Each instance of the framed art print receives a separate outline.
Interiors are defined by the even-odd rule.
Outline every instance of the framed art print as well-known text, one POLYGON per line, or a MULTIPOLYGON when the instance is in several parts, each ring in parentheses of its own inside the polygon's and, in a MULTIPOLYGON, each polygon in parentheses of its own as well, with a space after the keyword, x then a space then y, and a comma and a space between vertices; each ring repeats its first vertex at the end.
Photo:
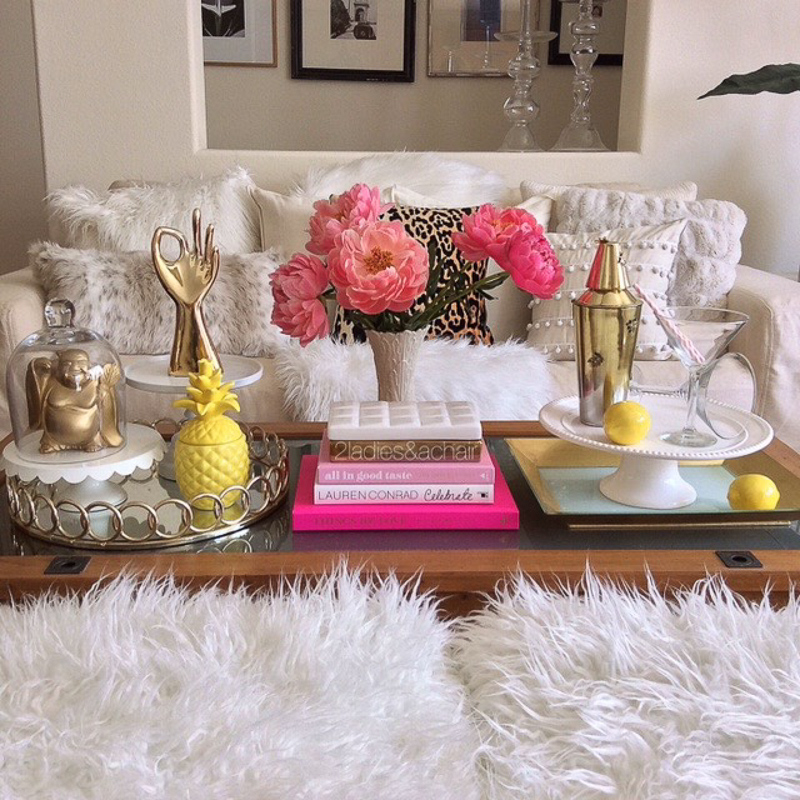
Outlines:
MULTIPOLYGON (((428 76, 433 77, 508 77, 508 64, 518 51, 520 19, 520 0, 428 0, 428 76)), ((538 28, 540 11, 540 0, 531 0, 531 23, 534 30, 538 28)))
POLYGON ((205 64, 275 67, 277 63, 275 28, 276 0, 201 0, 204 59, 205 64))
POLYGON ((301 79, 387 81, 412 82, 414 77, 415 0, 291 0, 291 77, 301 79))
MULTIPOLYGON (((596 44, 599 53, 594 66, 621 66, 623 62, 624 41, 627 0, 604 0, 593 5, 593 15, 599 22, 599 31, 596 44)), ((550 29, 558 34, 556 38, 550 42, 548 56, 548 65, 571 65, 570 52, 574 38, 568 26, 578 18, 578 3, 559 0, 551 0, 550 29)))

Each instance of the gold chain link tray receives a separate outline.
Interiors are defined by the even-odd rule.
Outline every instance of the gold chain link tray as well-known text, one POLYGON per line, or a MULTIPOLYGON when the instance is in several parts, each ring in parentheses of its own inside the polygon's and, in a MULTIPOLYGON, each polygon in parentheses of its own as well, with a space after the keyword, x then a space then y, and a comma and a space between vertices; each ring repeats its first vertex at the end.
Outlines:
MULTIPOLYGON (((249 526, 275 511, 287 497, 289 483, 288 448, 283 440, 259 427, 239 423, 247 437, 251 460, 250 478, 246 486, 232 486, 220 495, 204 494, 213 502, 213 509, 205 511, 194 508, 183 498, 176 483, 159 478, 155 462, 149 470, 141 470, 128 477, 113 480, 125 490, 129 498, 119 506, 100 500, 84 506, 71 500, 58 500, 55 496, 56 487, 36 480, 24 482, 15 476, 8 476, 6 481, 10 516, 13 522, 28 534, 49 542, 83 549, 146 550, 183 545, 231 534, 249 526), (232 495, 236 498, 234 503, 226 508, 224 502, 232 495)), ((163 425, 173 426, 173 436, 181 424, 171 420, 160 420, 155 423, 145 423, 169 436, 163 425)))

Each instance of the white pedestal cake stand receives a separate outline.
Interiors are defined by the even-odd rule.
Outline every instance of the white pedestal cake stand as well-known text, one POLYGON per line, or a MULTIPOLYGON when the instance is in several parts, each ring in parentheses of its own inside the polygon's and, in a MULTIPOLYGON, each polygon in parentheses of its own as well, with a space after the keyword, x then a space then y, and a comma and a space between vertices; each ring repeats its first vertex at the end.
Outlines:
MULTIPOLYGON (((150 469, 154 461, 161 459, 166 449, 166 444, 158 432, 146 426, 134 424, 128 424, 125 446, 109 455, 82 462, 73 461, 75 452, 56 453, 32 456, 23 438, 23 455, 15 443, 8 443, 0 459, 8 475, 18 477, 21 481, 29 482, 37 479, 44 484, 55 486, 56 500, 68 500, 85 507, 96 500, 119 506, 128 499, 124 489, 111 480, 115 476, 123 477, 131 475, 138 469, 150 469)), ((41 432, 35 432, 30 437, 41 438, 41 432)))
POLYGON ((639 400, 650 412, 653 424, 646 438, 637 445, 625 446, 612 443, 601 428, 584 425, 579 419, 579 397, 572 396, 553 401, 541 409, 539 419, 543 427, 555 436, 589 448, 621 455, 622 459, 618 470, 600 481, 599 490, 609 499, 628 506, 655 509, 674 509, 689 505, 696 499, 696 490, 680 476, 678 462, 700 462, 737 458, 763 449, 773 439, 773 430, 767 422, 754 414, 720 403, 708 401, 707 410, 719 430, 730 436, 707 448, 682 448, 660 440, 662 434, 681 429, 686 417, 686 401, 678 396, 644 394, 639 400))
MULTIPOLYGON (((142 356, 125 368, 126 384, 137 389, 161 394, 184 395, 188 384, 188 377, 170 376, 169 371, 170 355, 142 356)), ((234 388, 239 389, 257 382, 263 374, 263 368, 257 360, 245 357, 232 355, 221 356, 225 382, 234 381, 234 388)), ((165 455, 159 465, 159 475, 166 480, 175 480, 174 455, 175 438, 173 437, 165 455)))

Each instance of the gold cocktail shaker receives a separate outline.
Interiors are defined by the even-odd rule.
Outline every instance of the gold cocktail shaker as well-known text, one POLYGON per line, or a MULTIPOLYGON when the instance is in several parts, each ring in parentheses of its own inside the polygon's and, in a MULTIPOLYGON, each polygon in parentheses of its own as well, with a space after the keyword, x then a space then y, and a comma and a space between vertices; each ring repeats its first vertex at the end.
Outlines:
POLYGON ((593 426, 602 426, 605 410, 612 404, 627 399, 642 305, 641 301, 629 288, 629 283, 624 265, 620 259, 618 243, 600 240, 588 278, 585 292, 573 302, 581 423, 593 426))

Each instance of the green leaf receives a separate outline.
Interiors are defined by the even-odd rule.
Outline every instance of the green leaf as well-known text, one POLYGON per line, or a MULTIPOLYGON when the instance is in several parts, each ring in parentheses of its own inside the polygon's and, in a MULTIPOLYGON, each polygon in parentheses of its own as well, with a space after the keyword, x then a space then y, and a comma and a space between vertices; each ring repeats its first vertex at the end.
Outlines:
POLYGON ((755 71, 744 74, 734 74, 722 81, 717 87, 702 95, 698 99, 729 94, 757 94, 765 91, 774 93, 785 94, 800 91, 800 64, 789 63, 767 65, 755 71))

